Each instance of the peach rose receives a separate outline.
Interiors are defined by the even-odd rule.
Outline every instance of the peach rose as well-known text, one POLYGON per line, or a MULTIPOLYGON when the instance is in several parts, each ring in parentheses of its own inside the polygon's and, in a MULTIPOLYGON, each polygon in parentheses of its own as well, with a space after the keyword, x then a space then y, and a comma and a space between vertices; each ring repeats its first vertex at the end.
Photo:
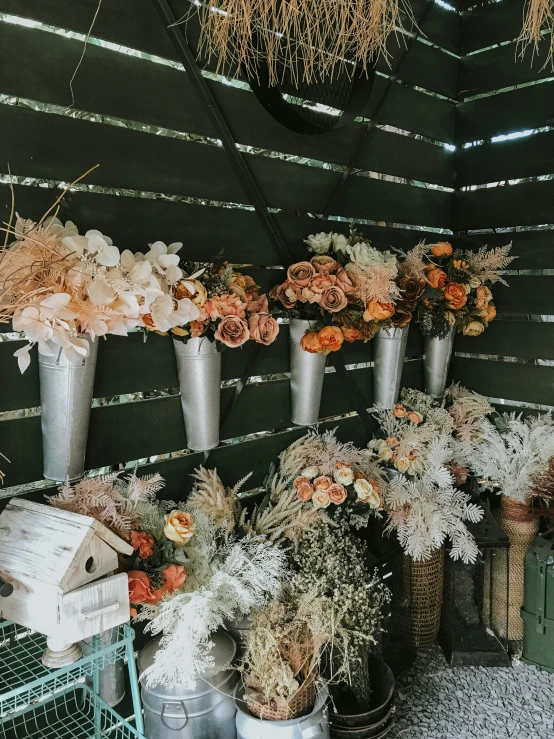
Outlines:
POLYGON ((347 496, 347 492, 344 486, 338 483, 333 483, 335 484, 330 485, 326 492, 328 499, 329 497, 330 502, 336 505, 340 505, 346 500, 347 496))
POLYGON ((479 310, 485 310, 489 303, 492 299, 492 293, 488 287, 484 286, 479 286, 476 291, 476 298, 475 302, 476 306, 479 310))
POLYGON ((274 287, 270 292, 270 297, 274 300, 279 300, 285 309, 289 309, 293 308, 300 296, 300 288, 287 280, 283 283, 274 287))
POLYGON ((349 270, 341 269, 336 276, 336 285, 347 295, 351 295, 356 292, 357 288, 356 280, 354 276, 356 274, 349 270))
POLYGON ((344 338, 341 329, 336 326, 328 326, 319 331, 319 340, 323 350, 327 353, 331 351, 338 351, 342 345, 344 338))
POLYGON ((444 287, 444 296, 448 307, 453 310, 458 310, 466 304, 467 300, 467 295, 464 287, 458 283, 450 282, 444 287))
POLYGON ((332 479, 327 476, 320 476, 315 478, 313 482, 313 486, 316 491, 327 491, 333 483, 332 479))
POLYGON ((344 338, 347 342, 351 343, 362 338, 363 336, 360 330, 353 327, 341 326, 341 330, 344 338))
POLYGON ((320 353, 324 350, 320 340, 319 333, 316 331, 312 331, 305 334, 300 341, 300 345, 303 350, 312 353, 320 353))
POLYGON ((322 294, 324 292, 334 285, 336 281, 336 275, 328 275, 323 273, 319 273, 315 275, 308 288, 314 292, 322 294))
POLYGON ((195 525, 193 517, 190 513, 181 511, 176 509, 165 515, 165 520, 164 533, 166 537, 181 547, 185 546, 195 533, 195 525))
POLYGON ((287 275, 288 280, 299 287, 307 287, 317 271, 310 262, 304 261, 292 265, 288 268, 287 275))
POLYGON ((485 328, 484 324, 480 321, 474 320, 470 320, 464 325, 463 330, 463 335, 472 337, 477 336, 483 333, 485 328))
POLYGON ((431 247, 431 252, 434 256, 438 258, 443 257, 447 257, 451 255, 453 251, 452 245, 448 242, 438 242, 431 247))
POLYGON ((163 588, 166 592, 171 593, 184 585, 186 578, 186 573, 184 567, 181 565, 169 565, 163 570, 162 574, 166 583, 163 588))
POLYGON ((309 482, 305 482, 300 485, 296 488, 296 492, 297 498, 304 502, 308 502, 312 497, 314 493, 314 490, 312 486, 309 482))
POLYGON ((344 309, 347 305, 347 300, 346 296, 342 290, 336 286, 332 286, 323 293, 320 302, 321 308, 332 313, 338 312, 344 309))
POLYGON ((301 475, 296 478, 293 482, 293 486, 296 492, 301 486, 302 486, 306 484, 310 484, 310 480, 307 476, 301 475))
POLYGON ((267 296, 264 293, 260 296, 256 295, 251 297, 248 301, 247 305, 247 309, 249 313, 269 313, 269 309, 267 296))
POLYGON ((152 556, 154 544, 154 538, 145 532, 132 530, 131 533, 131 544, 134 550, 138 552, 139 559, 147 559, 152 556))
POLYGON ((276 338, 279 332, 279 325, 275 319, 269 314, 255 313, 249 317, 249 324, 250 337, 256 342, 267 346, 271 344, 276 338))
POLYGON ((155 604, 160 600, 162 593, 159 591, 154 591, 149 577, 145 572, 138 570, 132 570, 127 573, 128 580, 129 596, 130 603, 134 605, 143 603, 150 604, 155 604))
POLYGON ((311 287, 311 282, 310 285, 301 289, 300 299, 302 302, 317 303, 321 303, 322 293, 313 291, 311 287))
POLYGON ((401 404, 398 404, 393 408, 392 412, 394 417, 400 418, 406 416, 406 411, 405 407, 401 404))
POLYGON ((202 308, 201 317, 204 315, 211 320, 214 321, 225 316, 233 316, 241 318, 245 317, 246 302, 243 302, 238 296, 230 294, 226 294, 221 296, 215 296, 207 300, 202 308))
POLYGON ((372 298, 366 305, 366 310, 363 315, 363 319, 367 322, 374 321, 383 321, 391 317, 395 311, 395 305, 391 302, 379 302, 372 298))
POLYGON ((333 258, 327 255, 318 255, 313 257, 310 261, 317 273, 328 275, 332 275, 340 268, 340 264, 333 258))
POLYGON ((408 420, 415 424, 419 424, 423 421, 423 417, 420 413, 413 411, 408 411, 407 416, 408 420))
POLYGON ((233 316, 226 316, 222 318, 214 335, 216 340, 220 341, 225 345, 232 348, 240 346, 246 342, 250 337, 248 325, 244 319, 233 316))
POLYGON ((316 490, 313 495, 312 502, 315 508, 327 508, 331 502, 326 492, 322 490, 316 490))
POLYGON ((444 285, 447 278, 447 274, 441 269, 433 265, 429 265, 429 266, 425 268, 425 272, 428 283, 435 289, 441 289, 444 285))
POLYGON ((484 320, 489 323, 495 318, 497 314, 496 308, 493 303, 489 303, 486 308, 481 315, 484 320))

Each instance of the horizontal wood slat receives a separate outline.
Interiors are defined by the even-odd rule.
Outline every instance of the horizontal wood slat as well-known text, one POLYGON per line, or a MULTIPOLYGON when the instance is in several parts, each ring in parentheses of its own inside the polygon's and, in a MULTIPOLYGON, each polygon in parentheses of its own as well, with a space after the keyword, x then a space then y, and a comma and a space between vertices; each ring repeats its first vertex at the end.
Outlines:
MULTIPOLYGON (((79 74, 79 82, 75 82, 76 99, 75 106, 90 112, 108 114, 129 120, 217 138, 217 133, 197 98, 187 75, 174 69, 153 64, 94 46, 88 49, 79 74), (105 89, 105 79, 109 73, 110 87, 105 89)), ((6 24, 4 42, 0 51, 0 92, 61 105, 69 103, 68 83, 75 65, 75 58, 82 46, 81 42, 6 24), (27 42, 30 33, 40 43, 34 44, 35 53, 16 66, 17 49, 27 42)), ((362 132, 362 124, 354 123, 319 136, 308 136, 297 134, 278 124, 263 108, 252 93, 214 82, 209 82, 237 142, 253 146, 340 164, 348 163, 362 132)), ((452 155, 447 150, 423 141, 376 129, 354 164, 362 168, 449 186, 452 180, 452 155)))
MULTIPOLYGON (((178 387, 178 381, 173 348, 171 338, 153 333, 148 335, 145 343, 141 333, 133 333, 126 337, 108 336, 99 346, 98 361, 94 389, 94 398, 105 398, 129 393, 159 391, 178 387)), ((0 363, 3 381, 0 385, 0 412, 40 406, 38 378, 38 365, 35 349, 32 363, 22 376, 12 352, 26 343, 17 341, 0 342, 0 363)), ((282 325, 277 339, 272 345, 263 348, 250 374, 254 377, 289 372, 289 350, 288 325, 282 325)), ((239 350, 225 350, 222 357, 222 380, 229 380, 241 377, 255 349, 254 343, 250 342, 239 350)), ((355 342, 344 347, 341 353, 346 365, 372 361, 373 343, 355 342)), ((410 328, 406 357, 422 356, 422 337, 416 324, 410 328)))
POLYGON ((494 286, 495 303, 499 312, 530 314, 543 314, 554 315, 554 276, 507 276, 506 280, 510 287, 500 284, 494 286))
POLYGON ((515 40, 521 33, 524 15, 525 0, 503 0, 503 2, 487 4, 477 7, 462 15, 461 21, 460 44, 460 54, 465 55, 480 49, 484 49, 503 42, 515 40))
POLYGON ((554 394, 554 368, 524 365, 515 363, 504 363, 484 360, 453 357, 450 370, 452 381, 458 381, 475 391, 487 396, 534 403, 551 405, 554 394))
POLYGON ((554 239, 554 230, 542 230, 530 231, 475 234, 471 234, 467 237, 461 236, 453 237, 453 243, 461 248, 476 248, 481 245, 500 246, 512 242, 512 254, 518 257, 510 267, 517 270, 538 269, 549 269, 553 268, 552 247, 554 239))
POLYGON ((536 225, 552 223, 554 214, 553 206, 554 200, 554 181, 543 181, 509 186, 510 185, 455 193, 453 204, 453 231, 470 229, 536 225))
MULTIPOLYGON (((91 413, 87 451, 85 463, 87 470, 178 450, 185 448, 186 444, 180 401, 178 395, 146 401, 94 408, 91 413)), ((241 395, 224 429, 223 438, 231 438, 266 430, 290 427, 289 381, 283 380, 274 382, 247 386, 241 395)), ((12 463, 10 471, 10 485, 24 484, 42 478, 40 417, 0 422, 0 447, 12 463)), ((321 413, 322 418, 354 410, 349 395, 335 372, 325 376, 321 413)), ((371 405, 372 369, 351 370, 355 383, 367 406, 371 405)), ((420 360, 404 364, 403 384, 413 387, 422 387, 422 364, 420 360)), ((233 390, 223 391, 222 402, 223 407, 233 390)))
POLYGON ((554 131, 538 134, 525 138, 481 145, 464 150, 460 150, 455 162, 455 182, 457 187, 462 187, 470 185, 550 174, 554 174, 554 131))
POLYGON ((546 126, 549 120, 554 119, 554 82, 546 82, 539 84, 460 104, 456 110, 456 130, 458 143, 462 143, 526 129, 546 126))
MULTIPOLYGON (((247 199, 222 148, 204 144, 151 135, 146 133, 9 106, 0 106, 0 126, 7 132, 0 140, 0 161, 9 161, 12 174, 70 181, 97 162, 102 166, 87 178, 87 183, 246 204, 247 199)), ((448 192, 387 182, 363 177, 352 177, 334 207, 336 215, 446 227, 450 220, 450 196, 448 192)), ((340 177, 340 173, 248 153, 245 157, 268 206, 293 211, 321 213, 340 177)))
POLYGON ((543 359, 550 360, 554 359, 554 323, 540 323, 525 321, 503 320, 495 320, 481 336, 475 337, 456 336, 455 351, 470 353, 496 355, 529 359, 543 359))

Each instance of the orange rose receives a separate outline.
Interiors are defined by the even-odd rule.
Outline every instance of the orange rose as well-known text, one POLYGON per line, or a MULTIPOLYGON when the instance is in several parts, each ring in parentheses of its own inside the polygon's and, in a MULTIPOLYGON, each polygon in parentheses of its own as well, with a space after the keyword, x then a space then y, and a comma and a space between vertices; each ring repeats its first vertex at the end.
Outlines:
POLYGON ((315 331, 311 331, 313 332, 308 332, 301 338, 300 343, 301 348, 305 351, 311 353, 319 353, 323 351, 323 347, 320 340, 319 333, 315 331))
POLYGON ((345 501, 347 496, 347 492, 343 485, 336 483, 332 483, 329 487, 326 492, 328 497, 330 501, 336 505, 341 505, 345 501))
POLYGON ((161 596, 157 591, 153 591, 150 579, 145 572, 138 570, 134 570, 127 573, 128 579, 129 595, 130 603, 134 605, 142 603, 153 604, 157 603, 161 596))
POLYGON ((163 570, 162 574, 166 583, 162 589, 170 593, 182 587, 186 579, 186 573, 184 567, 180 565, 169 565, 163 570))
POLYGON ((336 326, 328 326, 319 331, 319 338, 321 345, 326 353, 330 351, 335 351, 339 350, 344 340, 343 334, 340 328, 336 326))
POLYGON ((495 306, 491 303, 489 303, 483 313, 481 314, 483 319, 488 323, 489 323, 496 317, 497 313, 495 306))
POLYGON ((407 417, 412 423, 417 424, 421 423, 423 421, 423 417, 420 413, 413 411, 411 411, 407 413, 407 417))
POLYGON ((476 298, 475 302, 476 306, 479 310, 485 310, 488 304, 492 299, 492 293, 488 287, 484 286, 479 286, 476 291, 476 298))
POLYGON ((435 289, 441 289, 444 285, 447 278, 447 274, 441 269, 433 265, 429 265, 425 268, 425 272, 428 283, 435 289))
POLYGON ((154 543, 154 538, 145 532, 139 531, 131 531, 131 544, 134 550, 138 551, 138 555, 140 559, 147 559, 152 556, 154 543))
POLYGON ((313 495, 314 489, 309 481, 299 485, 298 487, 295 486, 297 496, 302 502, 306 502, 310 501, 313 495))
POLYGON ((431 252, 434 256, 438 258, 443 257, 447 257, 451 255, 453 251, 452 245, 448 242, 439 242, 431 247, 431 252))
POLYGON ((296 492, 302 486, 306 484, 310 484, 310 481, 308 477, 304 476, 298 476, 293 482, 293 486, 296 492))
POLYGON ((185 545, 191 539, 195 532, 195 525, 193 517, 190 513, 181 511, 176 509, 165 515, 165 520, 164 533, 166 537, 181 547, 185 545))
POLYGON ((448 308, 455 310, 461 309, 467 303, 467 295, 464 287, 458 283, 450 282, 444 287, 444 295, 448 308))
POLYGON ((469 264, 464 260, 460 259, 457 259, 453 260, 453 265, 456 269, 460 270, 467 269, 469 268, 469 264))
POLYGON ((351 343, 362 338, 362 333, 357 329, 352 327, 342 326, 341 329, 343 336, 346 341, 351 343))
POLYGON ((398 418, 406 416, 406 411, 405 407, 401 404, 397 404, 393 409, 392 411, 393 415, 394 416, 398 418))
POLYGON ((363 315, 363 319, 367 322, 374 321, 384 321, 393 315, 395 311, 395 305, 391 302, 379 302, 372 298, 366 305, 366 310, 363 315))
POLYGON ((327 491, 333 483, 332 479, 327 476, 318 476, 313 482, 314 490, 319 491, 327 491))
POLYGON ((308 286, 308 285, 316 273, 314 266, 309 262, 304 261, 291 265, 288 269, 287 276, 288 280, 300 288, 308 286))

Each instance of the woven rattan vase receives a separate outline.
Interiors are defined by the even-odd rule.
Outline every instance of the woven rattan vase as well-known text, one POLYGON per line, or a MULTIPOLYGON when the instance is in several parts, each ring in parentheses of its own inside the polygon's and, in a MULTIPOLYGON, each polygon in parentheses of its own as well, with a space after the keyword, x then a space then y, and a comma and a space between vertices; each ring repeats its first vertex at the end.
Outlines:
POLYGON ((493 514, 510 540, 508 582, 509 586, 508 599, 506 592, 506 562, 505 558, 493 559, 492 606, 492 616, 493 628, 501 637, 506 638, 506 623, 508 630, 508 640, 518 641, 523 639, 523 622, 520 615, 520 609, 523 604, 524 588, 524 556, 537 537, 539 524, 538 520, 524 520, 529 509, 528 505, 502 495, 500 508, 493 514))
POLYGON ((440 626, 443 597, 444 567, 444 546, 439 549, 435 550, 430 559, 423 561, 414 561, 409 557, 405 557, 404 575, 404 588, 410 604, 410 633, 413 646, 420 647, 431 645, 436 641, 440 626))
POLYGON ((317 693, 315 675, 312 674, 301 686, 293 696, 287 700, 283 698, 272 698, 268 701, 264 700, 261 694, 251 688, 247 688, 245 696, 248 709, 255 716, 266 721, 286 721, 309 714, 315 703, 317 693))

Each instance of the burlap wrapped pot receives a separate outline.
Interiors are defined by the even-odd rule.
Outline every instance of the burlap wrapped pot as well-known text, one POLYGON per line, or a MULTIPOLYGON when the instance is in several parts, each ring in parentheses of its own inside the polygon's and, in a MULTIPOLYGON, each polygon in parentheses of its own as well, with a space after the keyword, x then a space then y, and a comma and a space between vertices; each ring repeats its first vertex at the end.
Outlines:
POLYGON ((316 676, 312 673, 302 684, 298 690, 288 700, 281 697, 270 698, 267 702, 259 691, 250 686, 246 686, 245 697, 247 706, 251 713, 258 718, 269 721, 286 721, 309 714, 313 707, 316 699, 316 676))
POLYGON ((409 603, 410 622, 409 626, 412 644, 417 647, 428 646, 436 641, 440 626, 443 597, 444 567, 445 549, 442 547, 434 551, 430 559, 423 561, 415 561, 406 555, 404 565, 404 594, 409 603))

